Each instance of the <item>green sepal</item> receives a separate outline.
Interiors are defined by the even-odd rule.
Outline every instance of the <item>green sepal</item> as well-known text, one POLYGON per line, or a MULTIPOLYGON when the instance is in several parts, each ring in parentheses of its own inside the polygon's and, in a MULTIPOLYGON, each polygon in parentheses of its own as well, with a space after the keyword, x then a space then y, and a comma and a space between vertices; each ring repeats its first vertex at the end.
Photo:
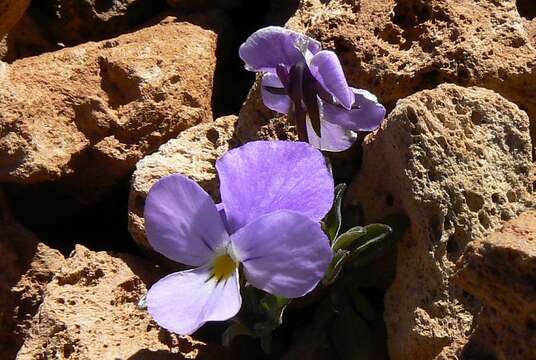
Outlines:
POLYGON ((331 209, 326 216, 323 223, 325 231, 331 241, 337 238, 339 232, 341 227, 342 220, 341 209, 343 197, 347 187, 343 182, 335 187, 335 191, 334 202, 331 209))

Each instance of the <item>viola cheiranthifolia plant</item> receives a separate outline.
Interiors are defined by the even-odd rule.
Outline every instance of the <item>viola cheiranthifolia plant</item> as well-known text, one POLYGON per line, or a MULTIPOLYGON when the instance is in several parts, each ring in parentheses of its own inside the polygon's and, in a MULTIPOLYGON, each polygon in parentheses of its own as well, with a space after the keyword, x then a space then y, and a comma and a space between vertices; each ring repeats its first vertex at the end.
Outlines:
POLYGON ((272 26, 259 30, 251 35, 239 49, 239 55, 245 63, 247 70, 262 73, 261 93, 264 104, 270 109, 280 113, 287 114, 296 126, 299 139, 305 141, 322 150, 336 152, 347 150, 356 141, 356 131, 374 131, 384 119, 386 110, 369 91, 349 87, 340 62, 334 51, 322 50, 319 42, 309 37, 285 28, 272 26))
POLYGON ((306 143, 285 141, 260 141, 249 143, 228 152, 216 162, 220 182, 221 204, 216 205, 211 198, 197 183, 180 174, 164 177, 151 188, 146 201, 144 213, 148 241, 154 249, 172 260, 196 268, 166 276, 151 287, 146 298, 147 309, 160 326, 179 334, 191 334, 207 321, 226 320, 237 314, 241 306, 239 279, 240 267, 250 284, 271 294, 291 298, 303 296, 315 288, 326 272, 332 258, 329 240, 321 228, 320 221, 330 210, 334 196, 333 178, 321 153, 306 143))

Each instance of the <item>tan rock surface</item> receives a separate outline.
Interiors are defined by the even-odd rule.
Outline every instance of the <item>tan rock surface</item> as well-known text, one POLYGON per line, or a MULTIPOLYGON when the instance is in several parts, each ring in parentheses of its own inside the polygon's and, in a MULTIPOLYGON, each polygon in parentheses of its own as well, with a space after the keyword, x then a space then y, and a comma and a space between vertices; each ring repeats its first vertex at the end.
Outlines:
POLYGON ((200 124, 189 129, 180 134, 176 139, 169 140, 166 144, 162 145, 158 151, 142 159, 137 165, 131 181, 131 190, 129 198, 129 231, 138 244, 144 247, 150 247, 145 236, 143 213, 146 196, 153 184, 163 177, 175 173, 180 173, 196 181, 217 201, 219 197, 219 184, 215 167, 215 161, 229 149, 233 137, 237 116, 227 116, 216 119, 213 123, 200 124))
MULTIPOLYGON (((516 3, 520 4, 520 12, 530 18, 525 8, 534 7, 531 2, 514 0, 486 1, 465 0, 457 1, 429 0, 335 0, 331 1, 315 0, 303 0, 297 12, 287 23, 290 28, 302 31, 322 42, 324 48, 335 50, 340 58, 350 85, 371 91, 391 110, 396 101, 421 90, 433 88, 442 83, 455 83, 466 86, 475 85, 492 89, 516 104, 528 113, 532 123, 532 136, 536 138, 536 57, 536 48, 530 37, 530 23, 519 14, 516 3), (521 8, 521 3, 529 5, 521 8)), ((240 122, 256 123, 267 112, 258 99, 251 97, 245 105, 249 110, 241 113, 240 122)))
POLYGON ((23 15, 27 8, 30 3, 30 0, 0 0, 0 39, 16 24, 23 15))
POLYGON ((483 303, 483 309, 476 321, 475 330, 471 335, 463 351, 464 355, 469 357, 478 354, 484 354, 499 360, 536 359, 536 287, 536 210, 531 210, 508 222, 500 229, 484 239, 470 243, 457 265, 456 283, 483 303))
POLYGON ((532 164, 528 117, 518 107, 492 91, 475 87, 465 88, 445 83, 434 90, 423 91, 400 101, 379 130, 366 138, 363 147, 363 165, 349 192, 348 203, 362 209, 365 223, 375 222, 393 213, 406 213, 411 222, 411 229, 399 243, 395 277, 385 296, 385 318, 387 326, 389 351, 392 359, 430 359, 439 354, 444 347, 465 337, 469 331, 477 308, 471 298, 465 296, 462 290, 451 283, 455 264, 468 242, 481 238, 507 220, 526 208, 533 184, 531 176, 532 164))
POLYGON ((31 327, 17 356, 18 360, 33 359, 130 359, 165 358, 194 358, 200 353, 204 351, 205 345, 188 337, 181 337, 171 334, 157 326, 146 311, 138 309, 137 304, 147 287, 163 275, 148 263, 136 257, 102 252, 93 252, 77 244, 73 252, 43 291, 43 301, 31 322, 31 327))
POLYGON ((133 169, 137 161, 183 130, 196 124, 211 119, 211 103, 213 76, 215 65, 216 34, 191 24, 168 18, 160 24, 104 42, 84 44, 80 46, 17 61, 10 65, 0 63, 0 181, 35 183, 69 177, 71 182, 85 190, 103 188, 133 169))

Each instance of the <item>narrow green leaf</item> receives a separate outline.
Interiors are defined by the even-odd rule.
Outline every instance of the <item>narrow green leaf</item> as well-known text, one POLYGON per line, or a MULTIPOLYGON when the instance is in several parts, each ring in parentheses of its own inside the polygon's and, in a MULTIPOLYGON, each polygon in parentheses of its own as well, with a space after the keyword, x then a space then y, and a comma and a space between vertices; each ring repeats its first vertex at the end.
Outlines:
POLYGON ((332 245, 332 248, 335 252, 341 249, 349 249, 355 241, 367 234, 367 230, 361 226, 357 226, 350 229, 336 238, 332 245))
POLYGON ((365 226, 366 234, 360 238, 356 248, 353 249, 347 261, 352 263, 355 266, 361 266, 378 257, 387 246, 389 243, 389 236, 392 232, 392 228, 387 225, 381 224, 373 224, 365 226))
POLYGON ((140 310, 146 310, 147 308, 147 295, 143 295, 140 299, 137 305, 140 310))
POLYGON ((339 232, 341 227, 342 220, 341 209, 343 197, 347 187, 343 182, 335 187, 335 191, 334 202, 332 207, 325 219, 326 231, 329 238, 332 241, 337 238, 339 232))
POLYGON ((335 253, 328 269, 324 278, 322 282, 326 287, 334 283, 337 279, 347 258, 350 254, 350 252, 345 250, 340 249, 335 253))

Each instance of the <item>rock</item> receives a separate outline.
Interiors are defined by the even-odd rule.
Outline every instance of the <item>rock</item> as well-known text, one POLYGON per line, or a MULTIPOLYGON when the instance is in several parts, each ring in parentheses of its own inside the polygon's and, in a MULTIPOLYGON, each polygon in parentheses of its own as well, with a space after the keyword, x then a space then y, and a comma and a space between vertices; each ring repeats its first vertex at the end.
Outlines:
POLYGON ((138 244, 145 248, 150 248, 145 235, 144 221, 143 216, 145 199, 150 188, 162 177, 175 173, 181 173, 196 181, 217 201, 219 200, 219 183, 214 165, 216 160, 228 150, 233 136, 237 116, 227 116, 216 119, 213 123, 200 124, 183 132, 175 139, 170 140, 159 148, 157 152, 142 159, 137 165, 131 181, 131 189, 129 199, 129 231, 138 244))
POLYGON ((170 358, 171 353, 178 357, 193 358, 204 351, 205 344, 194 340, 190 337, 173 335, 157 326, 147 312, 138 308, 137 303, 146 291, 146 287, 163 275, 153 267, 140 259, 133 256, 91 251, 78 244, 73 252, 43 291, 43 299, 38 311, 31 321, 31 327, 17 356, 18 360, 59 358, 70 359, 125 359, 170 358))
POLYGON ((455 283, 482 302, 483 308, 476 321, 475 330, 471 335, 463 351, 464 356, 473 357, 477 354, 485 354, 492 358, 500 360, 532 359, 536 358, 536 223, 536 210, 531 210, 508 222, 501 228, 484 239, 470 243, 458 263, 455 283))
POLYGON ((10 65, 0 63, 0 181, 32 184, 65 179, 66 185, 82 193, 72 197, 96 198, 118 179, 127 175, 133 170, 137 161, 183 130, 201 122, 212 120, 211 103, 213 76, 215 65, 216 35, 209 30, 169 17, 157 25, 107 41, 85 44, 80 46, 17 61, 10 65))
POLYGON ((0 39, 18 22, 25 12, 27 8, 30 3, 30 0, 0 0, 0 39))
POLYGON ((68 46, 78 45, 84 42, 100 40, 116 36, 141 25, 165 9, 165 0, 153 0, 149 1, 139 0, 108 0, 104 1, 86 0, 42 0, 31 4, 29 11, 31 15, 47 32, 48 36, 56 42, 62 43, 68 46))
MULTIPOLYGON (((362 209, 364 223, 376 222, 391 214, 404 213, 410 218, 411 228, 399 242, 395 275, 385 297, 385 317, 388 334, 388 343, 391 359, 432 359, 450 344, 465 338, 479 305, 451 282, 456 262, 469 242, 481 238, 528 207, 534 180, 528 117, 523 111, 493 91, 476 87, 465 88, 450 84, 443 84, 435 89, 423 91, 401 100, 378 131, 367 136, 363 145, 363 165, 348 194, 347 204, 362 209)), ((389 270, 383 265, 382 273, 389 270)))
POLYGON ((0 358, 5 359, 14 358, 17 351, 21 344, 21 334, 26 328, 27 317, 34 314, 39 303, 42 286, 50 280, 53 273, 58 267, 63 258, 60 253, 40 243, 34 234, 16 222, 8 211, 0 192, 0 254, 2 254, 2 261, 0 261, 0 358), (26 272, 31 267, 32 271, 26 272))
MULTIPOLYGON (((533 3, 519 0, 490 1, 394 0, 385 1, 367 0, 302 0, 298 10, 286 25, 290 28, 304 32, 322 42, 324 48, 334 50, 341 60, 350 85, 372 91, 390 111, 398 100, 421 90, 433 88, 442 83, 454 83, 465 86, 476 85, 494 90, 527 112, 531 120, 532 138, 536 140, 536 96, 530 95, 536 93, 536 49, 529 36, 531 31, 527 21, 520 16, 520 11, 531 20, 531 15, 525 10, 534 8, 533 3), (520 4, 519 13, 515 4, 520 4), (522 3, 531 5, 521 7, 522 3)), ((247 113, 241 113, 240 122, 254 123, 247 113)), ((258 104, 257 99, 250 99, 254 108, 258 104)))

